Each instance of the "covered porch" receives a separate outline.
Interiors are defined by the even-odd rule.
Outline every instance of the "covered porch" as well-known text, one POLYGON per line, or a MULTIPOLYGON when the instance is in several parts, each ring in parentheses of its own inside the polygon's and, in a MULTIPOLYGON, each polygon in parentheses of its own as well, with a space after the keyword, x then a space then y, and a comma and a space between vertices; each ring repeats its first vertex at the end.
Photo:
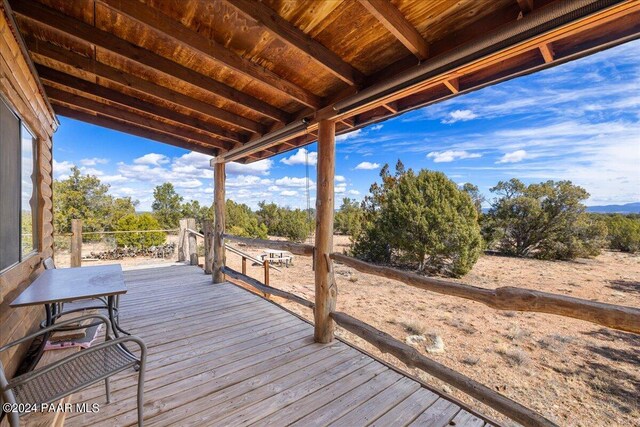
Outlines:
MULTIPOLYGON (((253 425, 422 425, 445 426, 454 421, 457 426, 490 426, 489 420, 450 397, 445 396, 406 374, 341 341, 324 344, 314 343, 312 325, 279 306, 227 281, 212 287, 210 278, 197 266, 175 266, 126 271, 125 276, 129 291, 121 301, 122 323, 146 342, 148 349, 145 389, 145 423, 150 426, 253 425)), ((101 411, 94 413, 75 413, 67 415, 66 426, 102 425, 117 426, 133 425, 136 421, 136 373, 125 371, 111 380, 112 404, 105 404, 104 388, 101 383, 74 395, 73 403, 99 403, 101 411)))
MULTIPOLYGON (((443 1, 439 2, 370 0, 325 2, 224 0, 183 2, 98 0, 1 0, 0 92, 9 110, 32 127, 37 144, 34 227, 39 239, 27 256, 15 256, 0 273, 2 343, 23 335, 39 323, 38 311, 5 312, 6 303, 26 288, 42 270, 41 262, 53 253, 52 135, 57 127, 56 114, 210 155, 214 174, 215 223, 205 226, 205 271, 188 266, 127 272, 129 294, 122 299, 121 322, 150 346, 144 414, 149 425, 328 424, 345 425, 484 425, 492 422, 467 407, 333 337, 337 324, 411 366, 425 370, 522 425, 555 425, 553 421, 427 357, 369 325, 336 310, 338 291, 332 263, 336 262, 425 290, 479 302, 496 309, 539 312, 570 317, 640 334, 640 310, 510 286, 493 290, 422 276, 372 264, 332 251, 336 136, 397 115, 508 79, 545 69, 639 37, 640 3, 636 0, 516 0, 476 2, 443 1), (315 245, 249 240, 227 234, 224 209, 226 169, 230 162, 248 164, 318 141, 315 245), (313 257, 315 292, 313 302, 269 286, 226 266, 225 240, 251 243, 313 257), (227 281, 231 279, 242 281, 263 293, 285 298, 314 310, 314 326, 272 303, 227 281)), ((128 425, 136 422, 131 371, 113 380, 113 402, 92 414, 68 414, 67 425, 128 425)), ((73 402, 104 402, 101 386, 74 394, 73 402)), ((15 371, 24 348, 11 354, 5 364, 15 371)))

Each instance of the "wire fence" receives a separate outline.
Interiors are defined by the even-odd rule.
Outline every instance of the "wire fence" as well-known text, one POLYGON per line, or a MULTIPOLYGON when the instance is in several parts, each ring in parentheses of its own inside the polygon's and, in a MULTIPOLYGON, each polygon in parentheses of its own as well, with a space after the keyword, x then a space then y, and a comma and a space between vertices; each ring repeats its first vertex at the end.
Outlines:
MULTIPOLYGON (((159 229, 157 230, 104 231, 82 231, 82 238, 81 257, 83 265, 110 263, 120 263, 126 265, 136 265, 156 261, 160 262, 177 260, 177 253, 179 229, 159 229)), ((54 255, 57 267, 71 267, 71 249, 73 233, 61 233, 54 236, 54 255)))

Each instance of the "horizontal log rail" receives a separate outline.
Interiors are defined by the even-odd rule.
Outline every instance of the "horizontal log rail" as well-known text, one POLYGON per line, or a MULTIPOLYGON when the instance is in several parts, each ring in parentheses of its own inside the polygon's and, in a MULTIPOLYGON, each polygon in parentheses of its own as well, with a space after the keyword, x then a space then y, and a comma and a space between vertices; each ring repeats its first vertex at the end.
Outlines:
POLYGON ((306 244, 297 243, 285 241, 271 240, 248 238, 227 234, 223 234, 223 239, 229 240, 254 246, 261 246, 272 249, 281 250, 285 250, 297 255, 313 256, 314 246, 306 244))
POLYGON ((340 326, 370 343, 384 353, 391 354, 410 367, 418 368, 464 392, 490 407, 525 426, 557 426, 552 421, 480 383, 423 355, 414 348, 394 338, 390 335, 344 313, 340 312, 333 312, 329 315, 340 326))
POLYGON ((312 309, 316 306, 314 303, 291 293, 266 285, 255 279, 248 276, 228 267, 224 266, 221 271, 226 275, 238 280, 242 281, 263 293, 280 297, 297 303, 312 309))
POLYGON ((393 268, 371 264, 343 254, 332 253, 331 258, 335 261, 353 268, 361 272, 380 276, 399 281, 418 288, 442 294, 459 297, 482 303, 492 308, 502 310, 536 312, 552 314, 579 319, 619 330, 636 333, 640 333, 640 309, 630 307, 598 302, 528 289, 513 287, 503 287, 495 289, 487 289, 440 279, 421 276, 417 274, 398 270, 393 268))

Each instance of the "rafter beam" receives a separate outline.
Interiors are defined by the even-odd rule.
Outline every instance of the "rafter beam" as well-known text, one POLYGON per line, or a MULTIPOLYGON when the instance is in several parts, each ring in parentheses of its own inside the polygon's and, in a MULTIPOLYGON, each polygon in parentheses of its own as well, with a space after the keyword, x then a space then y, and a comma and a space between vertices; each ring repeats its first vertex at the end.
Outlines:
POLYGON ((410 51, 420 60, 428 59, 429 54, 429 49, 428 45, 422 36, 416 29, 389 0, 360 0, 360 2, 367 10, 371 14, 389 31, 410 51))
POLYGON ((213 138, 220 138, 234 143, 244 141, 242 135, 223 129, 217 126, 199 119, 176 112, 122 93, 75 77, 49 68, 38 65, 37 70, 41 79, 47 82, 52 83, 56 86, 62 87, 66 92, 75 91, 111 102, 119 104, 126 108, 131 108, 150 115, 172 121, 181 127, 188 127, 200 132, 206 132, 213 138))
POLYGON ((166 15, 148 5, 135 1, 109 0, 98 0, 98 2, 104 4, 118 13, 145 25, 155 31, 171 38, 180 45, 196 51, 202 55, 209 58, 230 69, 247 77, 259 82, 269 88, 277 91, 307 106, 315 109, 320 108, 322 102, 321 98, 289 81, 282 78, 271 71, 255 63, 240 56, 226 48, 190 29, 166 15))
POLYGON ((233 145, 228 142, 224 143, 191 130, 175 126, 158 120, 154 118, 140 115, 133 112, 77 95, 51 86, 45 82, 45 86, 47 94, 51 101, 59 105, 62 104, 74 108, 78 108, 125 122, 138 126, 166 134, 172 137, 178 137, 186 140, 190 140, 205 146, 209 146, 213 149, 218 149, 226 152, 233 145))
POLYGON ((176 137, 172 137, 166 134, 135 125, 130 123, 117 120, 99 114, 95 115, 90 113, 76 110, 53 101, 53 107, 56 114, 66 117, 103 127, 122 132, 164 143, 178 147, 199 152, 205 154, 214 156, 219 153, 212 147, 206 147, 193 142, 176 137))
POLYGON ((247 0, 225 0, 231 5, 249 18, 259 23, 282 41, 304 53, 317 63, 345 82, 351 85, 359 85, 364 79, 364 75, 342 59, 336 54, 309 36, 279 15, 264 3, 247 0))
POLYGON ((11 3, 14 13, 39 25, 47 27, 95 46, 108 52, 134 62, 147 69, 158 71, 168 76, 185 82, 201 90, 223 99, 237 104, 277 121, 288 122, 289 118, 288 114, 264 102, 233 88, 155 53, 135 45, 110 33, 97 28, 31 0, 13 1, 11 3))
POLYGON ((555 54, 552 46, 549 42, 545 44, 540 44, 539 49, 544 59, 545 63, 550 63, 554 61, 555 54))
POLYGON ((120 86, 129 88, 137 92, 181 107, 201 114, 229 125, 249 131, 255 134, 264 134, 265 128, 260 124, 184 94, 124 72, 101 63, 92 58, 88 58, 47 42, 43 42, 27 36, 25 37, 32 59, 36 63, 53 67, 57 70, 64 70, 67 65, 91 75, 95 79, 100 78, 120 86), (56 63, 55 68, 51 61, 56 63))
POLYGON ((533 11, 534 7, 534 1, 532 0, 517 0, 517 2, 523 14, 525 15, 533 11))
POLYGON ((444 81, 445 86, 454 94, 458 94, 460 90, 459 87, 459 82, 458 78, 451 78, 453 79, 448 79, 444 81))

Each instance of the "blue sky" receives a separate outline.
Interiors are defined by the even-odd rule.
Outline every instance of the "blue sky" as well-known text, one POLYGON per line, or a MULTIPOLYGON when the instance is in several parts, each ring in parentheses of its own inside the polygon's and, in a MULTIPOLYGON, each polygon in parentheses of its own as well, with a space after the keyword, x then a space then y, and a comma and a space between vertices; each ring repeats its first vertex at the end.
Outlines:
MULTIPOLYGON (((526 182, 568 179, 585 188, 591 195, 587 205, 614 204, 640 201, 640 41, 636 41, 541 72, 502 83, 400 116, 337 138, 336 200, 346 197, 361 199, 378 176, 381 166, 386 163, 393 166, 399 158, 408 168, 441 170, 458 184, 473 182, 490 199, 489 189, 499 181, 516 177, 526 182)), ((54 176, 63 179, 74 164, 110 184, 112 194, 139 199, 139 210, 150 210, 154 186, 170 180, 184 198, 210 204, 212 200, 212 174, 208 156, 60 117, 61 125, 54 137, 54 176)), ((248 165, 227 164, 227 197, 255 208, 259 201, 266 200, 293 207, 306 207, 305 151, 296 150, 248 165)), ((311 203, 314 204, 316 143, 306 146, 310 163, 311 203)))

